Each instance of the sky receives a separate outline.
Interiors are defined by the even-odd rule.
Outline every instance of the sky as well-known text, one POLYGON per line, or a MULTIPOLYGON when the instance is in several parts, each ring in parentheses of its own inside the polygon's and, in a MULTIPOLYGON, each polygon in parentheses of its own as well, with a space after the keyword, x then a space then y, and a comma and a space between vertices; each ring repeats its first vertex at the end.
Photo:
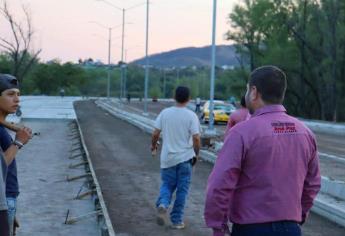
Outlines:
MULTIPOLYGON (((25 6, 29 8, 32 16, 35 32, 34 49, 42 49, 40 57, 44 62, 53 59, 59 59, 63 62, 69 61, 77 62, 79 58, 85 59, 90 57, 107 63, 108 53, 108 29, 102 28, 99 24, 109 27, 115 27, 112 32, 111 62, 117 63, 121 58, 122 11, 99 0, 7 0, 11 10, 19 19, 23 19, 21 7, 25 6)), ((199 47, 211 44, 213 0, 150 0, 149 43, 149 55, 183 47, 199 47)), ((135 7, 126 11, 125 40, 125 58, 128 62, 145 56, 146 0, 106 0, 121 9, 135 7)), ((223 38, 230 25, 227 18, 233 6, 241 0, 218 0, 217 13, 217 21, 216 44, 231 44, 223 38)), ((9 28, 0 17, 0 34, 9 35, 9 28)))

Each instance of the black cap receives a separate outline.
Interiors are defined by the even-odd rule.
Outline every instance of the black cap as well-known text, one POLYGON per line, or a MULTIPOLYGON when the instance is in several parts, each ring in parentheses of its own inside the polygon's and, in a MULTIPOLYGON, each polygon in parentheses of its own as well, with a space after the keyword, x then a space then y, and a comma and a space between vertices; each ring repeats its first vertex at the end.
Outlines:
POLYGON ((8 74, 0 74, 0 93, 8 89, 12 89, 14 88, 19 89, 19 83, 16 77, 13 76, 8 74))

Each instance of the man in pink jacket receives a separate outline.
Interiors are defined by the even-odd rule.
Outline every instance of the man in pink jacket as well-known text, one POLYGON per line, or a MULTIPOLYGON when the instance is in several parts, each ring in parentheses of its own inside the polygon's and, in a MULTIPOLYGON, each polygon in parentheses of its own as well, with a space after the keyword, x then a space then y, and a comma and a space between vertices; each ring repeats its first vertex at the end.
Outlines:
POLYGON ((214 236, 222 236, 230 232, 227 225, 229 221, 233 223, 232 236, 301 236, 300 225, 306 220, 308 213, 319 190, 321 181, 316 143, 313 133, 301 122, 295 118, 288 115, 282 104, 287 86, 286 77, 283 71, 274 66, 264 66, 253 71, 250 76, 250 80, 247 86, 246 105, 252 115, 248 121, 242 122, 231 129, 219 154, 213 170, 208 179, 207 192, 204 215, 207 226, 213 228, 214 236))

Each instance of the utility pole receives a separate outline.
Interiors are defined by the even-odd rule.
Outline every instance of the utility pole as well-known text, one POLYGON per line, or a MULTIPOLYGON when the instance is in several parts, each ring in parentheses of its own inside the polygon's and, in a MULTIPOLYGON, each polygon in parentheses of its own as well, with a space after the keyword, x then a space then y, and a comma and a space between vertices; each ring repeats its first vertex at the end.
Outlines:
POLYGON ((124 76, 124 70, 123 66, 124 60, 124 42, 125 26, 125 13, 126 11, 123 7, 122 12, 122 38, 121 55, 121 74, 120 91, 120 100, 123 96, 124 76))
MULTIPOLYGON (((125 27, 125 15, 126 11, 136 8, 145 4, 145 3, 138 4, 127 8, 122 8, 115 5, 111 3, 107 0, 97 0, 105 3, 122 12, 122 44, 121 49, 122 47, 121 54, 121 65, 124 61, 124 45, 125 27)), ((121 66, 121 70, 120 89, 120 98, 122 98, 123 94, 123 89, 124 71, 122 64, 121 66)))
POLYGON ((149 65, 148 50, 148 46, 149 34, 148 36, 149 30, 149 0, 147 0, 146 19, 146 40, 145 59, 146 63, 145 70, 145 82, 144 89, 145 87, 144 96, 144 114, 148 114, 147 105, 148 101, 148 93, 149 75, 149 65))
POLYGON ((163 71, 163 97, 166 98, 166 72, 164 68, 163 71))
POLYGON ((98 26, 108 30, 109 35, 108 40, 108 65, 107 82, 107 88, 106 93, 108 99, 110 96, 110 90, 111 82, 110 84, 111 76, 111 53, 112 35, 112 29, 117 28, 119 25, 112 27, 108 27, 96 21, 90 21, 87 23, 92 23, 98 25, 98 26))
POLYGON ((214 94, 215 74, 216 54, 215 36, 216 34, 216 28, 217 8, 217 0, 213 0, 213 17, 212 36, 212 57, 210 85, 210 97, 209 116, 209 127, 207 131, 206 129, 206 133, 209 135, 215 135, 216 133, 215 129, 214 128, 214 118, 213 114, 214 108, 214 94))
POLYGON ((111 97, 110 96, 110 85, 111 69, 111 38, 112 28, 109 28, 109 37, 108 54, 108 70, 107 87, 107 98, 111 97))

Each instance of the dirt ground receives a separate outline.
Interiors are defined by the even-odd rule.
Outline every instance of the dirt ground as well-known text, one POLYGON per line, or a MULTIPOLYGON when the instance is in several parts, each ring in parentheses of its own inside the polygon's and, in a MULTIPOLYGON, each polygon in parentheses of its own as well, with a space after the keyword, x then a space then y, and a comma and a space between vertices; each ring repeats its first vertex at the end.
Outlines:
MULTIPOLYGON (((99 108, 91 101, 75 102, 75 108, 94 167, 103 192, 106 204, 117 235, 157 236, 174 235, 196 236, 211 235, 211 231, 204 226, 203 214, 205 189, 208 175, 212 169, 212 165, 201 161, 194 170, 190 193, 185 213, 185 222, 188 228, 178 231, 172 230, 156 225, 155 218, 156 214, 155 203, 160 184, 159 163, 158 158, 152 158, 149 150, 150 142, 150 136, 137 128, 112 116, 99 108)), ((315 215, 311 215, 303 230, 305 236, 345 236, 345 229, 315 215)))

